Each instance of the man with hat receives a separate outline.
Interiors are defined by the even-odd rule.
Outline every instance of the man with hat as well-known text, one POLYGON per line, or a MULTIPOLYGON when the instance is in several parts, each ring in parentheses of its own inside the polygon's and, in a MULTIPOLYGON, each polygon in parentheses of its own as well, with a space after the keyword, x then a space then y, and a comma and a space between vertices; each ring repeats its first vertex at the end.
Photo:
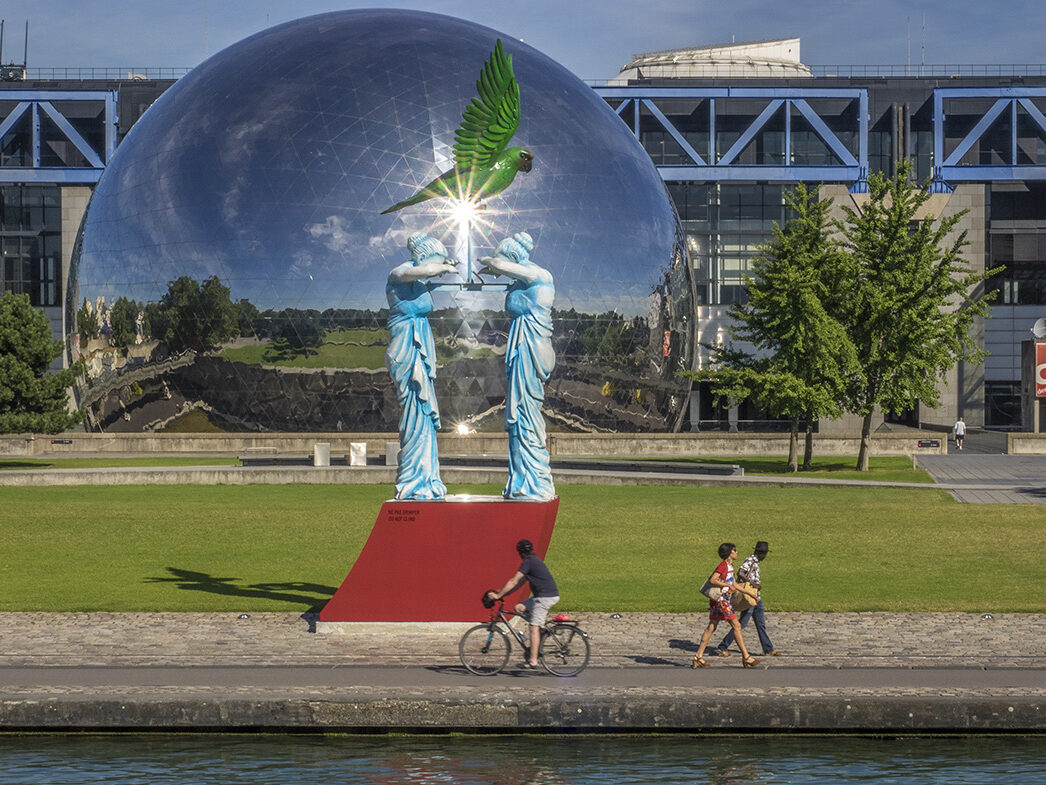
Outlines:
MULTIPOLYGON (((768 543, 764 541, 758 541, 752 554, 744 560, 737 572, 737 582, 746 581, 755 587, 760 593, 760 598, 756 604, 750 607, 741 614, 739 621, 742 629, 746 627, 750 619, 754 619, 764 656, 779 656, 766 631, 764 606, 761 597, 761 587, 760 564, 766 557, 769 551, 768 543)), ((724 657, 730 656, 729 648, 734 642, 734 634, 731 629, 726 635, 721 643, 715 648, 715 652, 724 657)))

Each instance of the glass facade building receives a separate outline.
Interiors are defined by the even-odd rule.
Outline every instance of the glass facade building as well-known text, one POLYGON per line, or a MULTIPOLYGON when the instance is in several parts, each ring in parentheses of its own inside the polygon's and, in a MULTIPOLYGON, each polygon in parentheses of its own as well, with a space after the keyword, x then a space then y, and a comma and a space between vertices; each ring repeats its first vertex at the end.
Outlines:
MULTIPOLYGON (((873 70, 860 76, 815 75, 797 62, 787 70, 772 62, 759 74, 758 61, 731 56, 733 45, 712 51, 678 50, 636 56, 617 78, 596 88, 635 133, 661 173, 680 215, 695 281, 698 340, 695 362, 700 366, 709 355, 703 346, 729 339, 728 307, 745 299, 743 278, 760 246, 770 239, 773 224, 788 221, 784 193, 801 180, 840 207, 860 208, 861 180, 873 171, 893 175, 902 160, 911 160, 917 180, 931 184, 937 216, 965 211, 959 227, 969 239, 964 256, 973 269, 1004 268, 985 285, 997 293, 992 318, 976 322, 974 340, 989 352, 982 367, 961 363, 943 384, 942 405, 933 411, 923 406, 897 420, 914 425, 949 426, 960 413, 973 425, 1007 429, 1020 427, 1020 344, 1034 320, 1046 312, 1046 77, 1030 74, 996 77, 881 76, 873 70)), ((758 429, 779 427, 772 417, 743 404, 733 412, 714 409, 706 389, 693 390, 689 427, 758 429)), ((758 43, 779 50, 793 41, 758 43)), ((760 44, 737 44, 748 55, 760 44)), ((845 422, 825 426, 852 430, 854 424, 845 422)))

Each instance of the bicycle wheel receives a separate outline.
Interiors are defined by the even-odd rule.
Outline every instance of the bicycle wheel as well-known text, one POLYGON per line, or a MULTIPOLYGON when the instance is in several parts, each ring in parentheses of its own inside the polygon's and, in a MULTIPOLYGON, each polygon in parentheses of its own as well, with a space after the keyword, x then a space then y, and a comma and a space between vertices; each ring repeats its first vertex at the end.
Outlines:
POLYGON ((576 625, 559 624, 547 629, 543 635, 539 647, 539 659, 544 668, 552 674, 560 676, 574 676, 586 667, 590 654, 589 640, 576 625))
POLYGON ((464 667, 473 674, 483 676, 493 675, 501 671, 507 663, 510 653, 510 642, 505 632, 494 624, 482 624, 468 629, 459 642, 459 656, 464 667))

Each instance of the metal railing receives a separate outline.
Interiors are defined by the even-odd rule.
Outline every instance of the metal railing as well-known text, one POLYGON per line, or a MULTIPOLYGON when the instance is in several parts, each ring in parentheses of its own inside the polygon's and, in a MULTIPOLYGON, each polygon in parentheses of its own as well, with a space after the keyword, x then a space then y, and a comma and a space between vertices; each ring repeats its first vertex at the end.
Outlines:
MULTIPOLYGON (((811 76, 818 77, 985 77, 1046 76, 1046 64, 966 64, 874 64, 870 65, 846 64, 809 65, 811 76)), ((733 78, 744 80, 742 76, 732 77, 724 76, 715 69, 729 65, 718 66, 714 63, 696 64, 689 70, 684 66, 673 65, 671 77, 660 76, 654 71, 650 77, 633 81, 656 83, 673 79, 701 79, 714 78, 728 81, 733 78)), ((585 83, 593 87, 613 86, 615 78, 585 79, 585 83)), ((802 78, 798 73, 769 72, 757 78, 802 78)))
POLYGON ((821 77, 833 76, 850 77, 880 76, 885 77, 950 77, 955 76, 976 77, 1025 76, 1046 76, 1046 64, 914 64, 892 65, 813 65, 809 66, 814 76, 821 77))
POLYGON ((26 68, 26 80, 103 80, 136 81, 159 80, 176 80, 187 74, 192 69, 188 67, 57 67, 45 68, 26 68))

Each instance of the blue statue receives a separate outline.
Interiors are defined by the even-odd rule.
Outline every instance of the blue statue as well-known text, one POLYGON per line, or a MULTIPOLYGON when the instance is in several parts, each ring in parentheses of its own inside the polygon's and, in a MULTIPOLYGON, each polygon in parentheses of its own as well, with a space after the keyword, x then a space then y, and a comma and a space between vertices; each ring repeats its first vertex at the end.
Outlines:
POLYGON ((544 418, 541 411, 545 395, 544 387, 555 365, 555 356, 551 341, 552 331, 551 310, 555 294, 553 278, 550 272, 529 259, 534 240, 525 232, 520 232, 498 244, 494 256, 479 260, 492 272, 515 279, 506 292, 506 309, 513 317, 505 358, 507 383, 505 429, 509 435, 510 466, 508 482, 503 492, 504 498, 546 500, 556 496, 550 469, 544 418))
POLYGON ((399 425, 400 447, 395 496, 399 499, 440 499, 446 496, 446 487, 440 479, 437 440, 440 419, 435 393, 436 357, 433 335, 427 317, 433 308, 432 298, 425 280, 458 271, 449 260, 443 243, 422 233, 415 233, 407 242, 411 260, 393 269, 389 275, 386 290, 389 307, 388 327, 389 343, 386 353, 386 365, 394 382, 402 411, 399 425))

